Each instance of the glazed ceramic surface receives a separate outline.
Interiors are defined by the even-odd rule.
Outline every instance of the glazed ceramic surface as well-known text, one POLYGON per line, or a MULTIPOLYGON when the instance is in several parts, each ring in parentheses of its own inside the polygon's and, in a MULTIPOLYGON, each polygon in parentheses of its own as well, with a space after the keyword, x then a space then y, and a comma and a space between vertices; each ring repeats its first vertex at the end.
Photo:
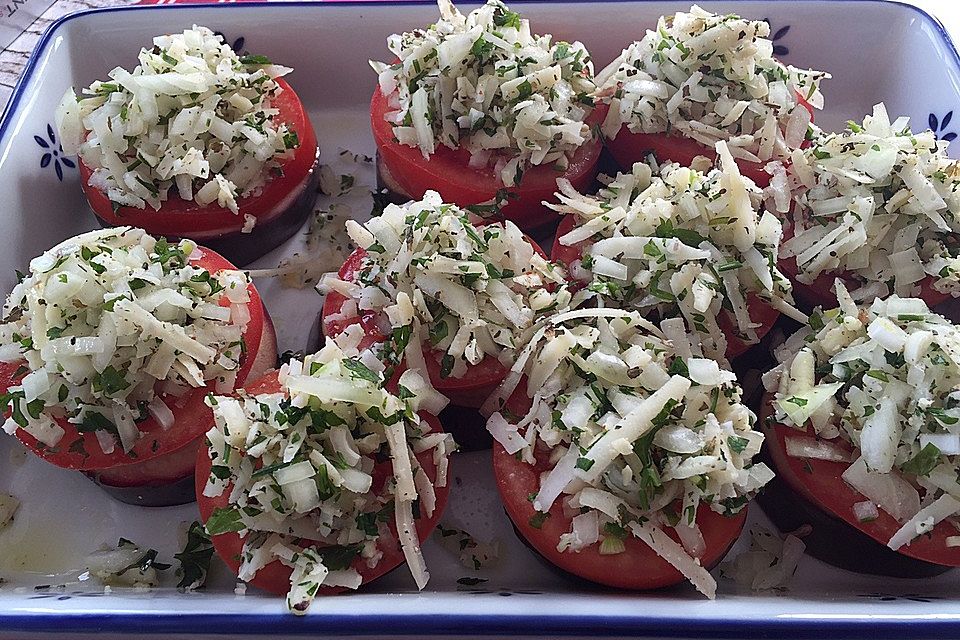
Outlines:
MULTIPOLYGON (((170 570, 164 587, 148 591, 112 591, 76 578, 88 553, 123 536, 159 550, 162 560, 170 560, 179 547, 178 530, 198 517, 195 504, 157 510, 116 503, 88 480, 25 455, 9 436, 0 439, 0 488, 23 500, 16 521, 0 535, 0 631, 16 638, 29 631, 94 633, 99 631, 203 634, 444 635, 570 635, 670 637, 802 637, 889 638, 960 636, 960 573, 953 571, 931 580, 898 580, 847 573, 806 557, 787 590, 752 594, 721 578, 717 600, 708 602, 687 586, 650 594, 616 593, 569 580, 548 569, 519 542, 501 508, 491 479, 489 453, 461 454, 453 459, 454 487, 445 521, 500 544, 500 560, 484 571, 469 571, 432 539, 424 548, 432 576, 426 591, 418 593, 410 576, 401 568, 357 594, 318 600, 303 619, 286 613, 283 600, 251 589, 235 595, 235 580, 217 564, 205 590, 179 594, 170 570)), ((326 162, 333 162, 340 148, 373 155, 367 108, 376 80, 366 60, 388 58, 384 40, 389 34, 433 22, 437 11, 433 4, 301 4, 295 3, 146 7, 92 11, 62 19, 45 35, 0 124, 0 290, 7 292, 14 283, 14 271, 49 246, 95 225, 79 189, 75 159, 63 156, 52 125, 55 106, 69 86, 85 86, 117 65, 134 66, 136 52, 156 34, 203 24, 223 33, 229 43, 295 68, 289 79, 311 112, 326 162)), ((834 78, 823 86, 828 108, 816 118, 828 130, 869 112, 874 104, 883 100, 891 114, 907 114, 916 129, 932 127, 942 139, 954 139, 960 130, 960 66, 958 55, 942 28, 927 15, 910 6, 867 0, 805 2, 702 2, 707 9, 769 20, 778 56, 793 65, 830 70, 834 78)), ((659 15, 690 7, 688 2, 583 2, 515 2, 539 31, 585 42, 599 69, 653 25, 659 15)), ((312 290, 282 289, 276 281, 257 283, 277 325, 281 350, 306 348, 322 299, 312 290)), ((366 164, 348 203, 358 218, 368 215, 374 174, 366 164)), ((268 268, 302 246, 297 237, 256 264, 268 268)), ((753 506, 747 528, 766 520, 753 506)))

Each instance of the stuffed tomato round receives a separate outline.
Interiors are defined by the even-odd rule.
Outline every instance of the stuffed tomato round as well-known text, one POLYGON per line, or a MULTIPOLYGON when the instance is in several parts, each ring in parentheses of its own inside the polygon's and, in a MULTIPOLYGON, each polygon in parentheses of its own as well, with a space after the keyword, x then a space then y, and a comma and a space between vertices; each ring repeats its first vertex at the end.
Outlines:
POLYGON ((371 102, 371 124, 378 151, 378 167, 382 186, 399 193, 402 200, 419 199, 429 190, 438 191, 446 202, 497 214, 527 231, 545 226, 557 218, 542 202, 552 198, 557 176, 567 179, 583 190, 593 183, 602 143, 592 129, 593 65, 582 43, 551 42, 550 36, 531 35, 528 22, 498 0, 491 0, 465 17, 450 5, 442 6, 440 19, 428 28, 390 37, 387 42, 396 59, 393 64, 373 63, 380 80, 371 102))
POLYGON ((329 344, 316 354, 284 365, 232 396, 209 397, 216 421, 199 456, 196 488, 200 512, 218 554, 240 579, 272 593, 286 594, 290 611, 303 614, 315 596, 359 588, 405 562, 421 590, 429 577, 419 547, 438 522, 448 498, 448 455, 454 445, 435 417, 423 411, 419 391, 426 383, 410 370, 388 385, 381 362, 366 353, 329 344))
POLYGON ((79 100, 69 91, 57 113, 61 139, 66 153, 78 152, 81 186, 99 222, 105 226, 135 224, 153 234, 194 240, 218 251, 239 265, 248 264, 294 235, 312 210, 317 179, 318 142, 305 108, 291 86, 281 77, 291 69, 272 64, 264 56, 238 55, 218 36, 202 26, 178 34, 156 37, 153 49, 143 49, 133 74, 117 67, 108 82, 95 81, 79 100))
POLYGON ((947 320, 931 312, 922 300, 894 296, 877 300, 868 307, 857 307, 839 284, 840 308, 812 314, 809 325, 788 340, 778 355, 782 364, 764 379, 770 392, 764 401, 770 458, 775 465, 779 483, 794 495, 795 508, 788 502, 767 510, 773 519, 808 517, 813 530, 807 545, 812 554, 844 567, 875 574, 919 577, 937 573, 960 563, 954 520, 960 512, 956 483, 960 438, 954 429, 960 418, 954 381, 960 374, 951 357, 960 342, 960 331, 947 320))
POLYGON ((912 134, 905 117, 892 122, 882 103, 860 123, 849 121, 845 132, 815 135, 809 148, 797 156, 788 171, 789 186, 795 197, 778 204, 778 213, 789 222, 780 258, 782 270, 792 278, 799 298, 811 306, 835 307, 837 301, 832 282, 839 277, 855 300, 867 302, 893 294, 903 297, 919 296, 932 307, 960 294, 960 244, 956 239, 960 226, 960 202, 955 193, 960 183, 955 161, 947 155, 947 141, 938 141, 933 131, 912 134))
POLYGON ((552 206, 565 215, 557 234, 550 257, 570 268, 571 280, 591 293, 600 306, 633 309, 657 318, 681 317, 688 331, 697 335, 707 356, 718 359, 738 357, 767 333, 781 311, 798 319, 805 317, 793 308, 790 282, 776 267, 782 229, 779 219, 762 209, 762 193, 751 181, 743 177, 724 143, 720 143, 720 165, 715 168, 690 168, 671 163, 657 167, 637 162, 630 173, 621 173, 595 195, 581 195, 564 182, 560 184, 562 204, 552 206))
POLYGON ((516 529, 538 553, 564 571, 594 582, 625 589, 655 589, 689 580, 703 595, 714 598, 716 583, 707 570, 718 562, 740 534, 749 497, 773 476, 768 467, 751 459, 759 452, 764 437, 753 428, 754 416, 741 402, 735 375, 700 354, 698 345, 667 338, 678 319, 664 321, 663 331, 642 318, 639 313, 613 309, 585 309, 558 315, 533 340, 534 346, 524 368, 525 378, 508 381, 493 398, 488 429, 494 437, 494 471, 501 497, 516 529))
MULTIPOLYGON (((437 353, 431 349, 432 340, 425 344, 424 362, 428 376, 433 386, 459 406, 478 408, 506 375, 508 370, 498 359, 488 356, 473 364, 468 365, 462 375, 454 376, 444 363, 444 353, 437 353)), ((394 336, 392 330, 386 332, 382 322, 383 310, 364 310, 355 315, 347 313, 356 305, 356 301, 337 291, 331 290, 326 295, 322 312, 322 327, 326 336, 333 337, 340 335, 353 325, 357 325, 364 331, 359 343, 360 348, 369 348, 398 339, 403 341, 404 335, 394 336)), ((356 282, 369 255, 364 249, 356 249, 337 273, 343 282, 356 282)), ((404 366, 403 361, 397 361, 398 366, 404 366)))
POLYGON ((660 162, 677 162, 688 167, 697 155, 716 158, 715 144, 726 141, 743 174, 764 188, 778 172, 765 166, 772 160, 788 161, 803 144, 812 121, 813 107, 822 108, 823 99, 818 86, 830 74, 784 65, 774 57, 768 22, 747 20, 732 14, 716 15, 694 6, 691 10, 660 18, 657 29, 648 31, 643 38, 627 47, 617 59, 596 75, 605 145, 624 170, 653 153, 660 162))
POLYGON ((70 238, 32 261, 30 271, 6 299, 4 324, 0 324, 0 382, 7 418, 4 428, 40 457, 58 466, 83 471, 108 488, 116 488, 118 498, 142 504, 179 500, 171 485, 192 476, 197 446, 211 418, 202 398, 213 390, 229 391, 276 364, 276 344, 272 326, 253 285, 224 258, 187 240, 175 245, 137 229, 119 227, 70 238))
POLYGON ((429 191, 423 201, 388 206, 382 215, 363 225, 348 222, 348 232, 359 248, 342 267, 337 278, 326 278, 321 284, 327 295, 323 312, 323 331, 328 338, 353 330, 363 348, 379 342, 381 357, 392 367, 411 368, 425 372, 434 388, 457 405, 478 408, 506 376, 529 333, 550 312, 567 307, 571 302, 564 270, 547 261, 538 247, 511 222, 476 225, 462 208, 442 203, 438 194, 429 191))

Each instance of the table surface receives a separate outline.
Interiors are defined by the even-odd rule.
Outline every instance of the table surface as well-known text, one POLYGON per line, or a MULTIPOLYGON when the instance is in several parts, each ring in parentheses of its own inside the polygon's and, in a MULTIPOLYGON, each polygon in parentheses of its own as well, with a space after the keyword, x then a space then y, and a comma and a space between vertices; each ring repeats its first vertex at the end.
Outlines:
MULTIPOLYGON (((24 67, 40 36, 50 24, 60 17, 76 11, 99 7, 132 4, 137 0, 56 0, 10 47, 0 53, 0 108, 5 105, 24 67)), ((944 23, 955 42, 960 42, 960 0, 904 0, 925 10, 938 18, 944 23)))

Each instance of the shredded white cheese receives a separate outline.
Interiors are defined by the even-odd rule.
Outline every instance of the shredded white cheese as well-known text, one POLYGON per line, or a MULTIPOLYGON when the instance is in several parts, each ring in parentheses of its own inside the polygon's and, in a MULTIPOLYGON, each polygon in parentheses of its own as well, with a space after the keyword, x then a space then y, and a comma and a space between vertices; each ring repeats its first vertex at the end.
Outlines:
POLYGON ((497 0, 492 0, 464 17, 449 0, 438 0, 440 19, 427 28, 390 36, 386 43, 398 61, 392 64, 370 61, 378 75, 380 91, 389 99, 391 111, 385 114, 399 143, 419 148, 426 159, 441 145, 454 149, 464 147, 470 151, 472 168, 493 165, 505 186, 518 185, 528 167, 551 164, 562 170, 575 150, 592 139, 592 132, 584 121, 592 109, 593 65, 582 43, 552 42, 551 35, 532 35, 528 21, 497 0))
POLYGON ((749 549, 739 554, 734 558, 721 564, 721 576, 734 580, 739 585, 758 591, 770 589, 783 590, 794 576, 806 546, 801 539, 792 534, 782 537, 762 526, 755 526, 750 531, 750 544, 749 549))
POLYGON ((558 205, 547 205, 564 214, 574 216, 577 226, 558 240, 568 246, 586 242, 583 258, 571 265, 571 272, 585 282, 601 303, 655 314, 661 318, 681 316, 686 324, 686 331, 699 338, 708 357, 724 359, 728 343, 718 321, 727 314, 729 323, 746 342, 757 342, 756 323, 751 320, 747 299, 752 293, 782 309, 792 306, 790 282, 776 267, 782 230, 780 221, 769 212, 761 214, 761 192, 749 178, 743 177, 721 141, 719 167, 705 172, 671 163, 660 167, 637 162, 630 173, 621 173, 595 195, 579 195, 567 181, 559 181, 558 205))
POLYGON ((94 81, 79 100, 72 89, 67 91, 56 115, 63 152, 78 155, 93 171, 89 182, 118 206, 159 209, 175 187, 181 199, 203 205, 215 203, 238 214, 238 199, 255 192, 271 179, 281 160, 299 144, 296 133, 278 120, 278 111, 270 103, 281 91, 275 79, 292 70, 272 64, 264 56, 239 56, 209 28, 196 26, 181 33, 154 37, 152 47, 140 50, 139 63, 131 72, 118 66, 109 73, 110 81, 94 81))
POLYGON ((3 307, 4 322, 0 326, 0 361, 24 363, 22 380, 10 388, 4 401, 12 413, 4 429, 22 428, 48 446, 57 446, 65 433, 57 421, 73 422, 81 432, 95 432, 105 454, 118 445, 128 453, 140 436, 136 424, 152 414, 162 423, 169 420, 169 407, 159 406, 168 398, 211 384, 222 390, 233 389, 243 352, 243 333, 249 320, 247 278, 239 271, 225 270, 214 274, 190 262, 191 254, 198 250, 190 240, 172 244, 129 226, 89 232, 65 241, 31 261, 29 273, 14 287, 3 307))
MULTIPOLYGON (((412 506, 417 499, 425 516, 431 514, 432 485, 414 480, 424 474, 410 449, 439 451, 442 457, 454 449, 451 436, 432 432, 416 413, 416 394, 401 385, 401 398, 385 389, 383 373, 366 366, 363 354, 330 341, 319 353, 285 364, 279 372, 280 392, 251 395, 241 391, 238 397, 208 397, 217 424, 207 435, 213 465, 203 494, 221 496, 231 484, 230 506, 215 511, 205 525, 211 534, 238 530, 244 537, 239 578, 249 582, 261 568, 277 560, 293 569, 288 604, 291 611, 304 614, 320 586, 340 586, 356 589, 362 580, 354 565, 359 558, 373 568, 383 555, 378 544, 397 544, 387 524, 394 520, 404 555, 420 589, 428 579, 414 525, 412 506), (379 465, 390 465, 385 486, 374 491, 373 479, 379 465)), ((435 486, 444 486, 445 479, 438 476, 435 486)))
POLYGON ((859 124, 850 120, 844 133, 819 133, 809 148, 796 155, 788 169, 794 197, 792 238, 784 243, 782 256, 796 258, 799 280, 808 284, 824 273, 837 273, 859 287, 850 293, 855 300, 868 301, 894 293, 902 297, 917 296, 923 281, 931 279, 934 290, 960 296, 960 249, 955 241, 960 225, 960 164, 947 155, 947 141, 938 141, 933 131, 912 134, 906 117, 891 122, 882 102, 859 124))
MULTIPOLYGON (((508 365, 552 312, 562 311, 571 304, 572 297, 565 285, 566 271, 543 258, 512 222, 476 225, 465 211, 453 205, 443 204, 438 194, 429 190, 421 201, 387 206, 382 214, 363 225, 351 220, 347 222, 348 234, 365 253, 354 283, 345 283, 331 276, 320 282, 321 291, 338 290, 354 299, 356 312, 374 312, 389 338, 385 348, 389 363, 396 364, 415 347, 423 352, 419 359, 436 357, 441 363, 441 377, 463 377, 469 365, 476 365, 489 355, 508 365)), ((407 360, 411 369, 420 366, 415 360, 407 360)))
POLYGON ((780 62, 774 57, 769 24, 764 21, 750 21, 733 14, 717 15, 694 6, 689 11, 659 18, 656 30, 649 30, 641 40, 628 46, 617 59, 597 74, 598 96, 611 106, 602 127, 604 135, 614 139, 624 124, 633 133, 669 133, 676 131, 712 149, 717 141, 726 141, 734 157, 756 162, 785 157, 803 142, 811 117, 805 102, 814 108, 822 108, 823 99, 819 89, 820 82, 830 76, 824 72, 798 69, 780 62))
MULTIPOLYGON (((933 512, 936 522, 957 513, 956 503, 942 498, 960 498, 960 486, 957 482, 958 452, 946 448, 960 432, 960 329, 945 318, 931 312, 922 300, 891 296, 861 308, 836 309, 812 315, 807 329, 799 334, 802 339, 789 341, 777 355, 784 366, 773 404, 777 421, 805 430, 809 425, 823 439, 824 451, 839 451, 833 441, 854 448, 860 454, 842 475, 845 481, 884 511, 906 525, 889 543, 893 549, 908 543, 921 532, 918 524, 933 512)), ((843 284, 836 282, 841 298, 848 297, 843 284)))
MULTIPOLYGON (((516 424, 527 445, 517 452, 527 463, 550 461, 532 505, 544 513, 560 500, 565 511, 580 514, 560 541, 559 551, 572 552, 598 543, 605 553, 618 553, 618 545, 604 544, 607 539, 636 535, 691 580, 702 593, 712 598, 717 584, 695 558, 702 550, 696 515, 701 506, 732 516, 744 507, 752 494, 773 477, 766 465, 754 461, 764 437, 752 427, 756 416, 740 401, 741 391, 732 373, 721 370, 713 379, 694 383, 688 371, 701 366, 699 346, 691 344, 692 358, 679 357, 665 335, 635 312, 609 309, 588 309, 554 317, 547 333, 536 345, 523 370, 530 380, 544 380, 542 384, 527 384, 533 406, 516 424), (689 549, 669 539, 664 529, 684 528, 678 533, 689 549), (552 344, 564 344, 558 359, 553 353, 552 344)), ((502 416, 498 413, 490 419, 493 424, 502 416)))

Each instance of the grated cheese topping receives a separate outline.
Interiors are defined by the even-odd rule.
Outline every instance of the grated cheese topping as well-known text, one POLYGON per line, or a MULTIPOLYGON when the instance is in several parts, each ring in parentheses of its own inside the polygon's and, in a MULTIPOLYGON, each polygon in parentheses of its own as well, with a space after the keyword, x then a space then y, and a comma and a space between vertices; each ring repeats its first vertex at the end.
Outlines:
POLYGON ((732 559, 721 563, 721 576, 734 580, 739 585, 755 591, 772 590, 785 590, 794 575, 802 558, 806 546, 800 538, 791 534, 782 537, 776 533, 758 525, 750 528, 750 543, 749 548, 732 559))
POLYGON ((560 181, 559 205, 547 205, 561 213, 575 216, 577 226, 558 239, 565 246, 589 243, 582 258, 571 266, 571 273, 587 285, 601 305, 632 309, 661 318, 682 317, 690 331, 701 341, 706 356, 724 360, 728 343, 719 323, 724 314, 745 342, 757 342, 756 323, 751 320, 748 299, 754 295, 793 316, 804 317, 792 308, 791 283, 776 267, 782 230, 780 221, 769 212, 760 213, 762 193, 749 178, 742 176, 723 142, 717 144, 720 160, 718 168, 700 170, 672 164, 636 163, 631 173, 619 174, 595 195, 579 195, 567 181, 560 181))
POLYGON ((960 485, 957 481, 960 447, 960 328, 930 310, 922 299, 891 297, 857 308, 840 280, 836 283, 842 307, 811 315, 807 327, 788 340, 777 354, 781 364, 765 381, 768 389, 775 391, 774 408, 777 421, 803 430, 810 426, 820 438, 854 448, 854 460, 843 474, 843 479, 905 526, 889 543, 895 549, 924 532, 915 526, 936 515, 935 523, 960 512, 960 485))
POLYGON ((716 583, 696 559, 703 551, 703 538, 696 521, 700 507, 731 515, 741 510, 755 492, 774 476, 764 464, 754 461, 764 436, 753 428, 755 416, 741 401, 741 391, 734 374, 703 355, 695 343, 687 356, 681 356, 662 330, 631 311, 608 309, 584 309, 555 316, 525 365, 527 395, 533 403, 526 415, 508 420, 504 412, 493 413, 487 427, 506 450, 528 463, 550 461, 532 503, 541 520, 558 501, 566 513, 574 514, 570 531, 561 537, 557 550, 572 553, 598 543, 601 553, 614 554, 624 551, 616 542, 634 534, 685 575, 703 594, 714 598, 716 583), (678 544, 664 533, 672 528, 682 543, 678 544))
POLYGON ((441 145, 454 149, 462 147, 470 151, 470 167, 493 166, 505 186, 519 185, 524 172, 533 166, 552 165, 563 171, 572 153, 592 139, 591 129, 584 121, 592 109, 593 66, 588 53, 581 43, 552 42, 552 35, 532 35, 528 21, 498 0, 492 0, 465 16, 448 0, 438 0, 440 19, 427 28, 390 36, 386 43, 398 61, 392 64, 371 61, 383 95, 389 97, 391 110, 386 116, 399 143, 420 149, 426 159, 441 145))
POLYGON ((230 506, 215 510, 205 525, 211 535, 238 531, 244 538, 238 578, 248 582, 265 566, 276 560, 293 569, 287 603, 293 613, 304 614, 320 587, 338 586, 356 589, 362 581, 357 562, 373 568, 382 560, 383 546, 397 543, 388 523, 395 522, 398 541, 419 588, 423 588, 429 577, 421 555, 413 515, 413 503, 417 500, 421 516, 430 517, 436 507, 436 495, 414 453, 432 451, 438 471, 435 487, 445 486, 447 455, 455 449, 450 434, 430 433, 430 425, 418 417, 422 398, 415 392, 419 378, 413 371, 400 376, 397 395, 386 390, 382 364, 366 353, 330 342, 318 353, 282 366, 279 373, 280 392, 253 394, 241 391, 237 397, 210 396, 206 402, 212 407, 216 424, 206 435, 213 465, 203 493, 208 497, 229 493, 230 506), (381 488, 378 478, 387 477, 381 488))
POLYGON ((601 128, 605 136, 614 139, 623 125, 632 133, 679 133, 712 148, 719 141, 726 141, 734 157, 754 162, 763 162, 788 156, 791 149, 799 148, 805 138, 812 116, 806 105, 822 109, 823 98, 819 90, 821 81, 830 77, 827 73, 784 65, 774 57, 769 24, 764 21, 750 21, 733 14, 717 15, 694 6, 689 11, 661 17, 655 30, 648 31, 642 39, 628 46, 617 59, 597 74, 598 97, 611 106, 601 128))
POLYGON ((905 298, 919 294, 921 282, 931 278, 934 290, 960 296, 960 247, 954 238, 960 230, 960 164, 947 155, 948 141, 938 141, 933 131, 912 134, 906 116, 891 122, 882 102, 859 124, 850 120, 844 133, 820 133, 806 150, 795 155, 789 174, 795 197, 792 238, 784 243, 782 256, 796 258, 800 282, 810 283, 823 273, 836 273, 848 280, 854 300, 868 301, 894 293, 905 298))
POLYGON ((238 199, 255 193, 279 171, 279 162, 299 145, 297 133, 280 121, 272 102, 282 91, 275 80, 293 70, 275 65, 262 55, 238 55, 207 27, 196 26, 181 33, 154 37, 152 47, 140 50, 137 66, 130 72, 118 66, 109 73, 109 81, 94 81, 79 99, 70 88, 58 108, 56 119, 64 152, 78 155, 93 171, 89 184, 103 192, 117 206, 159 209, 174 187, 181 198, 205 206, 214 203, 239 215, 238 199))
POLYGON ((347 230, 354 243, 366 252, 355 282, 344 282, 330 274, 319 283, 322 291, 337 290, 353 299, 351 315, 372 314, 388 339, 384 350, 388 362, 395 365, 406 355, 411 368, 428 356, 440 359, 442 377, 463 377, 469 365, 478 364, 488 355, 510 366, 516 354, 545 321, 549 313, 563 310, 572 304, 572 296, 565 286, 567 272, 539 255, 517 227, 511 222, 476 225, 464 209, 443 203, 439 195, 429 190, 421 201, 387 206, 381 215, 362 225, 348 220, 347 230))
POLYGON ((166 429, 173 420, 167 401, 210 384, 223 391, 232 390, 244 349, 243 334, 249 317, 247 279, 240 271, 225 270, 215 274, 191 263, 191 256, 200 251, 193 242, 184 240, 175 245, 128 226, 89 232, 64 241, 30 262, 30 270, 7 297, 0 326, 0 362, 23 363, 23 380, 10 388, 1 401, 11 413, 3 428, 10 434, 20 427, 48 447, 58 446, 65 432, 58 422, 67 420, 82 433, 94 432, 104 453, 110 454, 116 445, 129 453, 140 435, 137 424, 152 415, 166 429))

